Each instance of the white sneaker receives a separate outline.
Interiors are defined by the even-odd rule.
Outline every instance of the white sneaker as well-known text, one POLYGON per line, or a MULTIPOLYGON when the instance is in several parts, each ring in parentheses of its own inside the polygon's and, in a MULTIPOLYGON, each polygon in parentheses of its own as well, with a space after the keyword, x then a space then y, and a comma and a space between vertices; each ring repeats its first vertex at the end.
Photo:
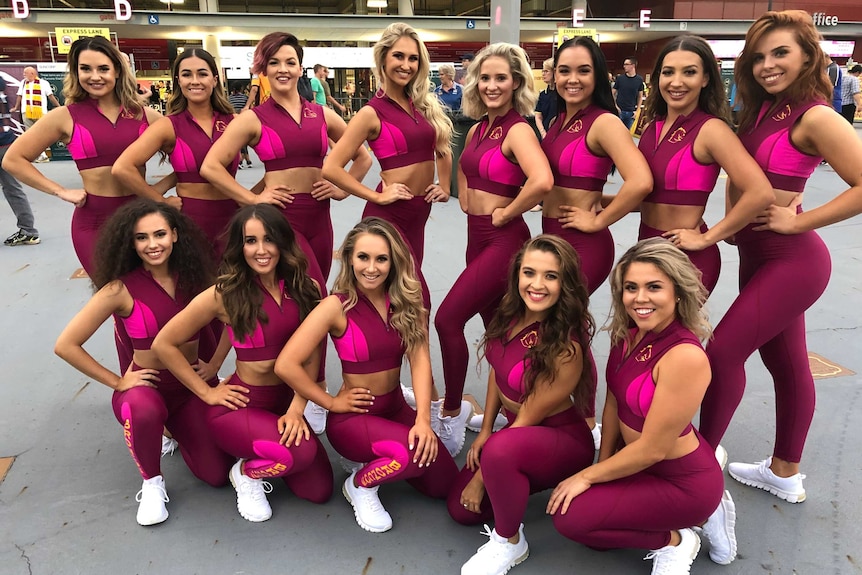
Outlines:
MULTIPOLYGON (((480 432, 484 417, 484 414, 475 414, 469 420, 466 426, 469 430, 477 433, 480 432)), ((499 411, 495 418, 492 429, 493 432, 497 432, 507 425, 508 421, 499 411)))
POLYGON ((304 411, 304 416, 312 430, 317 436, 325 432, 328 412, 329 411, 312 401, 308 401, 304 411))
POLYGON ((401 387, 402 393, 405 400, 408 405, 415 409, 416 407, 416 402, 414 390, 410 387, 405 386, 402 382, 401 387))
POLYGON ((504 575, 513 567, 525 561, 529 555, 529 547, 524 535, 524 527, 522 523, 518 530, 519 539, 518 543, 512 544, 506 538, 499 536, 495 530, 490 530, 486 523, 485 530, 482 534, 490 537, 490 541, 479 547, 477 551, 461 568, 461 575, 504 575))
POLYGON ((735 531, 735 505, 729 491, 725 491, 723 496, 717 508, 702 527, 701 532, 709 544, 710 548, 709 555, 711 560, 718 564, 725 565, 729 564, 736 558, 737 550, 737 543, 735 531))
POLYGON ((435 401, 431 400, 430 410, 431 426, 432 430, 436 435, 440 436, 441 424, 440 413, 443 403, 443 399, 439 399, 435 401))
POLYGON ((241 516, 250 522, 262 522, 271 518, 272 510, 265 495, 273 490, 271 484, 263 480, 251 478, 241 473, 241 467, 244 460, 239 459, 230 470, 229 478, 237 493, 237 508, 241 516))
POLYGON ((163 435, 161 443, 161 457, 169 456, 173 454, 178 447, 178 442, 174 439, 163 435))
POLYGON ((590 430, 593 438, 595 450, 599 450, 601 446, 602 431, 601 433, 602 426, 600 423, 596 423, 594 427, 590 430))
POLYGON ((163 476, 159 475, 143 481, 141 489, 136 495, 135 500, 139 503, 136 518, 138 524, 144 526, 154 525, 165 521, 169 515, 165 505, 169 500, 165 487, 163 476))
POLYGON ((719 444, 715 450, 715 456, 717 460, 722 471, 724 470, 727 465, 728 459, 728 454, 725 448, 719 444))
POLYGON ((377 494, 379 486, 368 488, 354 486, 354 481, 357 471, 353 471, 345 481, 342 490, 345 497, 353 507, 356 520, 359 526, 369 532, 380 533, 390 530, 392 526, 392 520, 390 515, 383 507, 377 494))
POLYGON ((681 541, 677 546, 666 546, 650 552, 644 559, 653 561, 651 575, 688 575, 692 564, 701 546, 700 537, 690 529, 680 529, 681 541))
POLYGON ((439 428, 438 435, 451 455, 455 457, 459 454, 463 447, 465 440, 466 425, 472 415, 472 405, 467 400, 462 400, 460 412, 457 416, 442 416, 442 414, 437 415, 439 422, 439 428))
POLYGON ((765 460, 752 464, 734 462, 729 464, 728 470, 732 477, 743 484, 765 490, 790 503, 800 503, 804 501, 806 496, 802 481, 806 476, 800 473, 786 478, 776 476, 770 468, 772 456, 765 460))

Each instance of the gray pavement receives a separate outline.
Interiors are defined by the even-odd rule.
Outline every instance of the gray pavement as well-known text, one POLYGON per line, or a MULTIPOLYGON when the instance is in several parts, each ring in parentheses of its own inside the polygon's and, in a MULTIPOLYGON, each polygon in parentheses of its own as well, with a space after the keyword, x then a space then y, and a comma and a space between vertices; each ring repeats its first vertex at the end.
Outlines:
MULTIPOLYGON (((251 524, 237 515, 233 489, 207 487, 193 478, 178 454, 162 461, 170 498, 168 522, 148 529, 135 524, 135 495, 141 483, 110 408, 110 390, 75 371, 52 353, 53 343, 63 326, 90 296, 89 281, 69 278, 79 266, 69 239, 70 205, 30 190, 42 245, 0 249, 0 306, 5 343, 0 354, 3 377, 0 405, 0 455, 17 458, 0 488, 0 575, 144 573, 246 573, 250 572, 392 574, 458 573, 461 566, 485 540, 478 527, 457 526, 449 517, 442 501, 427 500, 403 483, 381 487, 381 500, 394 519, 394 528, 386 534, 368 534, 356 525, 352 510, 339 491, 346 475, 334 460, 337 490, 329 503, 317 506, 295 498, 279 481, 269 498, 275 514, 266 524, 251 524)), ((862 429, 862 390, 860 374, 818 380, 818 406, 802 467, 809 499, 795 506, 726 478, 737 505, 738 560, 726 568, 711 563, 704 547, 692 573, 862 574, 859 520, 862 516, 862 455, 851 430, 862 429)), ((828 291, 807 314, 809 350, 861 374, 860 346, 851 342, 860 334, 862 218, 858 217, 820 231, 832 253, 833 272, 828 291)), ((512 572, 517 574, 600 573, 647 573, 650 567, 639 550, 595 552, 559 536, 544 511, 548 493, 533 496, 525 520, 532 557, 512 572)), ((756 461, 769 455, 774 431, 773 395, 769 377, 756 355, 748 364, 748 390, 724 441, 732 461, 756 461)), ((466 219, 455 202, 435 205, 428 225, 425 270, 435 307, 462 269, 466 238, 466 219)), ((735 297, 738 259, 734 248, 722 244, 723 274, 708 304, 716 322, 735 297)), ((846 187, 829 167, 819 167, 808 186, 804 203, 810 207, 823 203, 846 187)), ((352 198, 333 205, 336 244, 358 218, 363 203, 352 198)), ((109 326, 104 328, 89 341, 88 350, 109 366, 117 363, 109 326)), ((635 241, 638 216, 629 215, 613 227, 618 256, 635 241)), ((39 165, 48 176, 74 188, 81 184, 71 161, 39 165)), ((594 295, 591 308, 600 324, 610 308, 607 284, 594 295)), ((483 398, 487 368, 479 375, 471 365, 465 390, 483 398)), ((714 223, 721 217, 723 193, 715 193, 708 206, 706 221, 714 223)), ((0 207, 0 234, 13 233, 16 223, 8 207, 0 207)), ((596 337, 595 354, 602 372, 608 355, 607 334, 596 337)), ((436 334, 431 334, 434 375, 442 384, 442 370, 436 334)), ((331 390, 339 384, 337 356, 330 352, 327 368, 331 390)), ((254 169, 239 172, 240 181, 249 185, 264 174, 259 161, 254 169)), ((468 342, 476 342, 482 333, 478 318, 467 325, 468 342)), ((540 214, 530 213, 525 217, 535 234, 540 230, 540 214)), ((150 175, 163 174, 167 169, 151 162, 150 175)), ((375 167, 366 183, 372 184, 379 168, 375 167)))

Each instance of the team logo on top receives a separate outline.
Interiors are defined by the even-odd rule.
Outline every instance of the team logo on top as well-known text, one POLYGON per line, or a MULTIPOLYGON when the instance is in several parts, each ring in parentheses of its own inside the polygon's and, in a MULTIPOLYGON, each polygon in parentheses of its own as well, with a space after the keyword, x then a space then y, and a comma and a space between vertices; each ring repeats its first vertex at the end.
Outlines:
POLYGON ((680 143, 686 136, 687 132, 682 126, 672 133, 670 137, 668 138, 668 142, 673 143, 680 143))
POLYGON ((500 139, 502 137, 503 133, 502 127, 498 126, 498 127, 494 128, 489 136, 489 139, 496 140, 500 139))
POLYGON ((224 132, 226 129, 226 123, 221 120, 217 120, 214 125, 214 129, 219 132, 224 132))
POLYGON ((124 119, 134 119, 135 115, 131 112, 125 109, 122 109, 120 113, 120 117, 124 119))
POLYGON ((520 341, 525 348, 531 348, 535 347, 538 343, 538 334, 536 330, 532 330, 521 337, 520 341))
POLYGON ((303 108, 303 117, 306 118, 314 118, 318 117, 316 113, 312 110, 307 108, 303 108))
POLYGON ((583 124, 581 119, 577 119, 576 121, 571 124, 567 130, 568 133, 576 133, 581 131, 583 127, 583 124))
POLYGON ((792 111, 790 105, 787 103, 783 109, 772 116, 772 119, 777 122, 781 122, 790 116, 792 111))
POLYGON ((652 343, 643 348, 636 354, 635 359, 638 362, 646 362, 650 360, 652 356, 652 343))

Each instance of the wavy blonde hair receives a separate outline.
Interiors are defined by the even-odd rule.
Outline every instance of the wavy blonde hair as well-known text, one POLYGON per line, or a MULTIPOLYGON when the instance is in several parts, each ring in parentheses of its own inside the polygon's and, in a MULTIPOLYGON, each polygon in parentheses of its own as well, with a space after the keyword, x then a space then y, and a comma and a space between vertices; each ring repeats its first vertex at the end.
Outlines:
POLYGON ((430 79, 430 56, 426 47, 412 27, 404 23, 392 23, 384 30, 379 41, 373 46, 373 57, 375 64, 374 72, 381 86, 386 87, 384 67, 386 56, 394 44, 402 37, 408 37, 414 40, 417 44, 419 52, 419 61, 418 72, 405 89, 405 93, 412 101, 416 108, 434 128, 437 136, 435 148, 437 155, 442 157, 451 154, 451 141, 453 133, 453 125, 433 91, 433 87, 430 79))
POLYGON ((470 65, 467 72, 462 100, 462 109, 465 115, 475 119, 479 119, 487 114, 487 108, 482 100, 478 90, 478 81, 481 67, 485 60, 492 57, 499 57, 508 62, 512 76, 519 84, 513 93, 512 106, 522 117, 533 113, 538 96, 535 91, 534 82, 529 62, 525 52, 520 46, 502 42, 489 45, 482 49, 470 65))
POLYGON ((78 75, 78 67, 81 52, 89 50, 101 53, 109 58, 117 72, 117 76, 113 92, 121 106, 136 116, 144 111, 137 93, 137 85, 129 67, 125 62, 120 51, 112 42, 101 36, 79 38, 71 46, 68 58, 68 70, 63 83, 63 93, 66 104, 81 102, 90 97, 81 84, 78 75))
POLYGON ((682 325, 691 331, 703 342, 711 338, 712 330, 704 305, 709 294, 701 282, 701 272, 692 264, 687 255, 665 238, 658 237, 642 240, 630 248, 618 261, 611 274, 612 308, 609 324, 606 328, 610 333, 612 346, 622 341, 630 342, 630 318, 622 302, 624 279, 632 263, 636 262, 652 264, 670 279, 674 288, 674 293, 678 301, 676 305, 676 315, 682 325))
POLYGON ((354 307, 358 301, 357 285, 352 263, 356 241, 363 233, 378 236, 386 240, 390 253, 390 270, 385 283, 385 288, 389 296, 392 315, 390 322, 399 334, 408 354, 421 346, 428 344, 427 313, 423 306, 421 286, 409 248, 395 228, 387 221, 374 217, 368 217, 359 222, 347 235, 339 251, 341 263, 341 267, 332 289, 333 294, 345 294, 347 298, 342 305, 345 313, 354 307))

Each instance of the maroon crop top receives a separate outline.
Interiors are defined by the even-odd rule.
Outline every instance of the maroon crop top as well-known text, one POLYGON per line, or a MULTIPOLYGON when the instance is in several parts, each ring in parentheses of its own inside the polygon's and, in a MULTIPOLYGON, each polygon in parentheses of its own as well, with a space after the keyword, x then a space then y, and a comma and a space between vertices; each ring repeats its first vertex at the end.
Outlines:
POLYGON ((73 130, 67 148, 79 171, 89 169, 112 166, 126 148, 136 141, 148 125, 146 114, 142 111, 142 119, 137 119, 133 113, 121 108, 116 123, 112 123, 101 111, 98 106, 98 99, 87 98, 83 101, 66 105, 73 121, 73 130))
MULTIPOLYGON (((174 170, 178 183, 210 183, 200 175, 200 166, 213 143, 219 139, 234 118, 234 114, 225 114, 214 110, 212 122, 212 137, 208 136, 187 109, 180 113, 168 116, 172 124, 177 142, 168 158, 174 170)), ((232 177, 236 176, 239 160, 239 153, 227 168, 232 177)))
POLYGON ((495 371, 495 381, 502 394, 511 401, 522 404, 526 391, 525 374, 529 367, 530 363, 526 356, 529 350, 539 342, 539 321, 525 327, 517 333, 513 335, 505 342, 496 339, 487 341, 485 355, 490 365, 495 371))
POLYGON ((323 106, 302 99, 300 123, 296 121, 274 98, 269 98, 266 102, 252 109, 261 122, 261 138, 257 145, 253 146, 264 165, 267 172, 303 167, 321 168, 328 149, 328 135, 323 106))
POLYGON ((740 139, 746 149, 754 158, 763 170, 773 188, 788 191, 801 193, 814 170, 822 162, 822 157, 810 155, 802 151, 793 144, 791 137, 791 131, 801 118, 803 114, 813 107, 826 104, 819 101, 797 104, 791 104, 789 100, 785 100, 776 107, 772 115, 766 116, 773 101, 764 102, 752 129, 740 134, 740 139))
POLYGON ((367 105, 374 110, 381 124, 379 137, 367 142, 379 161, 382 171, 435 160, 436 131, 423 115, 410 103, 411 109, 409 113, 380 89, 367 105))
POLYGON ((236 352, 236 360, 246 362, 275 360, 284 346, 299 326, 301 322, 299 305, 289 295, 284 287, 284 280, 279 280, 279 287, 281 295, 281 301, 277 303, 268 290, 264 288, 260 280, 256 277, 256 282, 259 288, 263 293, 263 301, 262 308, 268 318, 266 322, 258 321, 254 331, 242 340, 238 340, 230 325, 226 325, 231 342, 236 352))
MULTIPOLYGON (((399 333, 390 323, 392 312, 387 294, 386 304, 389 309, 385 323, 373 305, 363 293, 358 291, 358 300, 355 306, 346 312, 347 326, 342 336, 332 336, 332 341, 342 364, 342 372, 350 374, 365 374, 376 373, 400 367, 405 349, 399 333)), ((335 294, 343 304, 347 299, 347 294, 335 294)))
MULTIPOLYGON (((658 333, 648 332, 628 356, 626 341, 618 342, 610 352, 606 372, 606 379, 609 389, 617 400, 619 418, 624 424, 638 432, 642 431, 655 391, 656 384, 652 376, 653 369, 664 354, 674 347, 681 344, 691 344, 702 348, 700 341, 692 332, 676 321, 658 333)), ((690 422, 679 436, 682 437, 693 429, 690 422)))
POLYGON ((571 119, 567 120, 564 111, 549 128, 545 138, 541 141, 542 148, 548 159, 554 178, 555 185, 566 188, 598 192, 602 191, 613 163, 612 158, 595 155, 587 144, 587 136, 593 124, 598 117, 609 112, 597 106, 591 104, 576 113, 571 119))
MULTIPOLYGON (((133 309, 128 317, 117 316, 122 322, 131 340, 133 349, 137 351, 148 351, 160 329, 188 304, 188 300, 177 292, 175 298, 171 297, 142 265, 123 276, 120 279, 134 300, 133 309)), ((198 340, 199 334, 195 334, 189 341, 198 340)))
POLYGON ((484 117, 476 127, 472 140, 466 144, 460 159, 460 167, 466 177, 469 188, 511 198, 515 198, 526 180, 526 176, 518 164, 508 159, 503 153, 501 147, 511 127, 519 123, 527 123, 513 107, 508 113, 495 119, 492 125, 488 126, 488 116, 484 117))
POLYGON ((700 130, 707 121, 715 117, 697 108, 688 116, 679 116, 668 130, 664 138, 659 140, 664 124, 664 118, 656 118, 644 131, 638 146, 649 164, 654 180, 653 191, 642 201, 662 204, 679 205, 705 206, 709 196, 715 186, 721 167, 716 163, 704 164, 698 161, 694 154, 694 145, 700 130))

